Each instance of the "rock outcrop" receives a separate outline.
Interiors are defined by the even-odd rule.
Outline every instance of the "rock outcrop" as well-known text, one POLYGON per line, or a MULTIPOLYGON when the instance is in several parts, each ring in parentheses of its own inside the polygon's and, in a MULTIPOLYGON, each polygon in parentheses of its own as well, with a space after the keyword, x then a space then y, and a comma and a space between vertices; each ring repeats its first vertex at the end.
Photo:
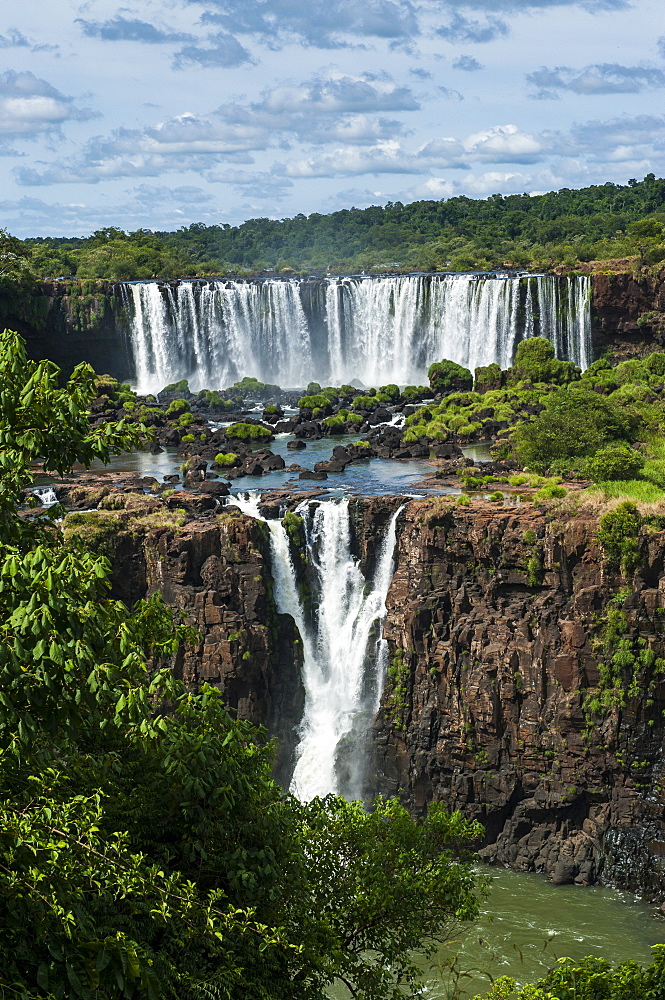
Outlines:
POLYGON ((556 521, 531 505, 496 509, 480 502, 467 509, 437 500, 409 504, 399 542, 398 565, 388 597, 385 630, 391 649, 391 668, 375 730, 380 790, 399 795, 414 812, 422 812, 430 801, 441 800, 486 825, 485 859, 521 870, 544 871, 554 882, 588 884, 601 878, 661 900, 665 894, 665 794, 662 787, 665 692, 664 674, 665 533, 656 531, 641 540, 641 566, 629 590, 616 572, 610 572, 595 540, 597 519, 580 515, 556 521), (612 691, 602 662, 618 652, 624 657, 612 691), (617 648, 609 648, 608 608, 616 612, 617 648), (591 700, 598 692, 608 705, 602 709, 591 700))
POLYGON ((83 536, 112 559, 112 596, 131 604, 158 591, 199 632, 199 642, 180 649, 172 668, 190 690, 198 691, 204 682, 222 688, 228 708, 263 728, 278 739, 276 778, 286 784, 293 768, 294 730, 302 717, 304 696, 301 679, 302 646, 292 618, 277 613, 274 602, 269 539, 265 524, 246 516, 233 507, 213 510, 190 519, 179 504, 177 511, 170 511, 160 498, 128 497, 118 494, 111 509, 73 515, 71 532, 83 536))
MULTIPOLYGON (((350 506, 355 549, 366 577, 371 574, 390 514, 403 504, 384 629, 391 655, 388 676, 373 735, 376 790, 399 797, 417 814, 437 799, 481 821, 486 829, 483 858, 522 870, 542 871, 556 883, 608 881, 661 901, 665 898, 665 805, 663 749, 665 730, 665 534, 655 522, 641 529, 638 569, 630 581, 610 567, 597 541, 598 517, 572 508, 552 514, 529 503, 503 507, 478 499, 465 508, 449 497, 407 501, 396 497, 355 498, 350 506)), ((278 777, 288 785, 297 723, 302 719, 301 642, 292 618, 277 614, 273 598, 269 535, 265 525, 230 507, 189 515, 179 507, 171 512, 162 498, 120 493, 102 498, 107 509, 70 515, 75 532, 93 531, 112 558, 114 595, 130 602, 158 590, 198 628, 201 640, 181 651, 173 667, 191 690, 206 682, 219 686, 238 715, 266 727, 280 742, 278 777)), ((265 507, 269 517, 300 500, 279 495, 265 507)), ((307 570, 303 552, 297 560, 306 587, 307 570)))
POLYGON ((594 358, 608 351, 617 359, 624 359, 643 356, 655 350, 662 350, 665 343, 665 281, 663 276, 638 276, 628 272, 615 274, 594 274, 592 278, 592 337, 594 358))

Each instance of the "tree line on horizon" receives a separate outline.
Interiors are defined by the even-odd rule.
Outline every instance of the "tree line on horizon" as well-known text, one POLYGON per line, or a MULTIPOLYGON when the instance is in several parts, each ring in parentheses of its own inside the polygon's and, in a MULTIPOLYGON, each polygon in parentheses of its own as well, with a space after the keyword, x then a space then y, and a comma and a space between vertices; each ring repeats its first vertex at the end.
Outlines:
POLYGON ((116 280, 264 274, 274 273, 288 276, 331 273, 490 270, 496 268, 576 269, 588 262, 627 259, 626 266, 662 267, 665 260, 665 180, 649 173, 641 182, 631 178, 625 186, 609 182, 575 190, 566 188, 540 195, 519 194, 475 199, 459 196, 445 200, 424 200, 405 205, 398 201, 363 209, 351 208, 328 214, 313 213, 280 220, 256 217, 237 226, 194 223, 174 232, 126 231, 111 226, 96 231, 87 237, 38 237, 19 240, 4 233, 13 251, 36 279, 63 277, 116 280))

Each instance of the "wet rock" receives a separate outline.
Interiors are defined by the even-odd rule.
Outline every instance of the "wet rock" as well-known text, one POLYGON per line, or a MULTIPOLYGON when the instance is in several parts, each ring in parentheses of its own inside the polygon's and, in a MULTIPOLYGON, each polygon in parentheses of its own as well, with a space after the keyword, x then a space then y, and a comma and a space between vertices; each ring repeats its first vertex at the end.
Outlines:
POLYGON ((305 470, 299 474, 299 480, 314 480, 318 481, 327 479, 328 477, 326 472, 322 470, 310 471, 312 470, 305 470))
POLYGON ((348 463, 347 461, 340 461, 336 459, 333 459, 316 463, 314 467, 315 472, 334 473, 344 472, 348 463))
POLYGON ((292 450, 302 450, 306 448, 306 444, 304 440, 298 439, 287 441, 287 449, 292 450))
POLYGON ((187 490, 185 491, 177 491, 166 499, 166 504, 169 510, 183 510, 189 513, 201 513, 207 511, 212 511, 216 509, 218 505, 218 501, 216 497, 200 490, 187 490))
POLYGON ((312 440, 319 439, 323 437, 322 431, 318 422, 311 420, 301 422, 295 427, 294 432, 297 438, 304 438, 312 440))

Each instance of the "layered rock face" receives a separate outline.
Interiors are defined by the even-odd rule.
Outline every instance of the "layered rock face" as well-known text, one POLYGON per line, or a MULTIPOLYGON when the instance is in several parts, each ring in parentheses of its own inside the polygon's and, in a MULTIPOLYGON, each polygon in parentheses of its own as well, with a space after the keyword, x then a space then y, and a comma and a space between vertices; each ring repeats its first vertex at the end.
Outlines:
POLYGON ((184 613, 185 619, 197 629, 201 641, 180 651, 172 668, 190 690, 199 690, 203 682, 222 688, 228 707, 242 717, 266 728, 270 735, 278 738, 277 778, 288 784, 295 738, 294 728, 302 717, 304 696, 301 680, 302 647, 292 619, 275 611, 268 535, 264 524, 230 509, 183 523, 184 517, 161 512, 159 502, 146 498, 143 504, 157 509, 136 518, 131 511, 102 515, 113 523, 112 595, 130 604, 159 590, 166 602, 184 613))
POLYGON ((594 274, 592 278, 592 337, 594 358, 609 350, 614 357, 622 359, 645 355, 655 350, 662 350, 665 343, 665 282, 662 276, 636 276, 630 273, 613 274, 594 274))
POLYGON ((556 882, 592 883, 600 878, 662 900, 665 890, 665 795, 662 784, 664 677, 653 663, 663 655, 665 533, 656 532, 641 539, 641 567, 629 591, 617 572, 608 572, 596 542, 597 520, 579 515, 559 522, 530 506, 493 509, 490 503, 460 509, 436 500, 409 504, 400 538, 398 564, 387 602, 386 632, 393 658, 375 733, 379 789, 400 796, 415 813, 435 799, 482 821, 487 831, 483 858, 522 870, 544 871, 556 882), (585 704, 600 679, 601 665, 620 649, 614 633, 621 633, 623 668, 616 667, 627 695, 606 693, 609 706, 599 711, 585 704), (615 613, 614 632, 608 631, 608 608, 615 613))
MULTIPOLYGON (((546 873, 555 883, 610 881, 658 900, 665 898, 665 804, 663 752, 665 696, 665 533, 652 526, 641 529, 638 572, 628 581, 609 565, 596 540, 598 521, 591 513, 548 513, 528 503, 504 508, 478 499, 466 508, 445 497, 426 500, 380 497, 353 500, 351 507, 355 549, 366 575, 370 574, 389 516, 401 504, 395 573, 388 595, 384 630, 390 649, 390 667, 373 733, 375 790, 400 797, 415 814, 437 799, 484 823, 487 832, 482 854, 488 861, 546 873)), ((279 740, 278 779, 289 785, 297 727, 303 716, 302 645, 292 618, 275 612, 269 536, 265 525, 229 507, 191 518, 154 497, 123 498, 128 508, 87 514, 104 538, 113 538, 113 594, 129 602, 158 590, 198 628, 201 640, 181 652, 173 668, 191 690, 206 682, 221 687, 232 710, 269 730, 279 740)), ((303 552, 294 560, 307 586, 307 567, 303 552)), ((276 517, 276 502, 264 512, 276 517)))

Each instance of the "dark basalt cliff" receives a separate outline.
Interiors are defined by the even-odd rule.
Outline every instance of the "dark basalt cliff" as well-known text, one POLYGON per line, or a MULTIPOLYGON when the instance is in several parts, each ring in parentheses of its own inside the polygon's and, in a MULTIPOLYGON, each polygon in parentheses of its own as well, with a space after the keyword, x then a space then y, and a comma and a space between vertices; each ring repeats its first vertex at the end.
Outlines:
MULTIPOLYGON (((649 528, 640 539, 640 566, 630 584, 608 566, 596 542, 597 518, 583 513, 553 516, 529 504, 503 508, 480 500, 465 508, 441 498, 408 502, 400 518, 395 574, 387 599, 385 630, 390 649, 389 675, 374 730, 376 790, 401 797, 416 814, 436 799, 482 821, 487 830, 484 858, 520 869, 543 871, 556 883, 610 881, 660 901, 665 898, 665 803, 663 754, 665 678, 658 660, 665 656, 665 532, 649 528), (605 683, 607 708, 593 711, 587 700, 600 691, 601 663, 618 650, 605 650, 609 609, 622 644, 616 692, 605 683)), ((272 595, 269 540, 266 526, 230 508, 176 524, 154 514, 133 520, 126 512, 103 514, 118 519, 114 559, 114 592, 127 600, 158 590, 200 629, 201 642, 181 654, 174 668, 192 689, 207 681, 223 688, 229 705, 280 739, 279 776, 286 783, 304 698, 300 680, 301 646, 292 618, 276 613, 272 595)), ((387 520, 401 498, 356 499, 351 509, 357 553, 370 571, 387 520)))
POLYGON ((145 498, 138 511, 104 512, 104 532, 112 536, 112 595, 129 603, 159 591, 166 602, 178 609, 199 632, 201 642, 181 650, 172 668, 190 690, 197 690, 205 682, 222 688, 229 709, 263 727, 278 740, 277 778, 286 782, 292 768, 295 723, 302 717, 304 694, 301 682, 301 643, 292 619, 275 611, 268 533, 264 524, 230 509, 214 516, 203 516, 181 525, 182 515, 164 514, 159 501, 145 498))
POLYGON ((107 373, 122 381, 130 381, 135 378, 135 363, 123 313, 124 306, 119 284, 101 280, 80 281, 47 281, 42 283, 32 305, 30 318, 21 315, 9 316, 5 324, 19 332, 26 340, 29 356, 37 360, 45 358, 55 362, 67 377, 80 362, 88 362, 100 373, 107 373), (41 321, 35 320, 34 315, 41 316, 41 321))
POLYGON ((665 276, 639 276, 629 273, 613 274, 593 274, 592 279, 592 334, 594 358, 607 351, 619 359, 643 356, 655 350, 662 350, 665 343, 665 276))
MULTIPOLYGON (((608 570, 595 540, 597 520, 581 515, 557 522, 531 506, 493 510, 489 504, 463 508, 448 506, 436 514, 436 501, 409 504, 399 543, 399 562, 387 600, 386 634, 391 648, 392 666, 375 732, 380 789, 399 796, 417 813, 438 799, 482 821, 488 834, 484 858, 523 870, 545 871, 555 882, 591 883, 601 878, 661 899, 665 894, 665 794, 662 786, 665 684, 657 669, 636 667, 627 653, 621 683, 632 691, 621 709, 619 696, 600 716, 585 710, 584 701, 598 684, 604 618, 623 581, 608 570)), ((618 611, 628 647, 664 656, 663 613, 665 606, 665 534, 659 531, 641 539, 641 568, 632 584, 610 607, 618 611)))

